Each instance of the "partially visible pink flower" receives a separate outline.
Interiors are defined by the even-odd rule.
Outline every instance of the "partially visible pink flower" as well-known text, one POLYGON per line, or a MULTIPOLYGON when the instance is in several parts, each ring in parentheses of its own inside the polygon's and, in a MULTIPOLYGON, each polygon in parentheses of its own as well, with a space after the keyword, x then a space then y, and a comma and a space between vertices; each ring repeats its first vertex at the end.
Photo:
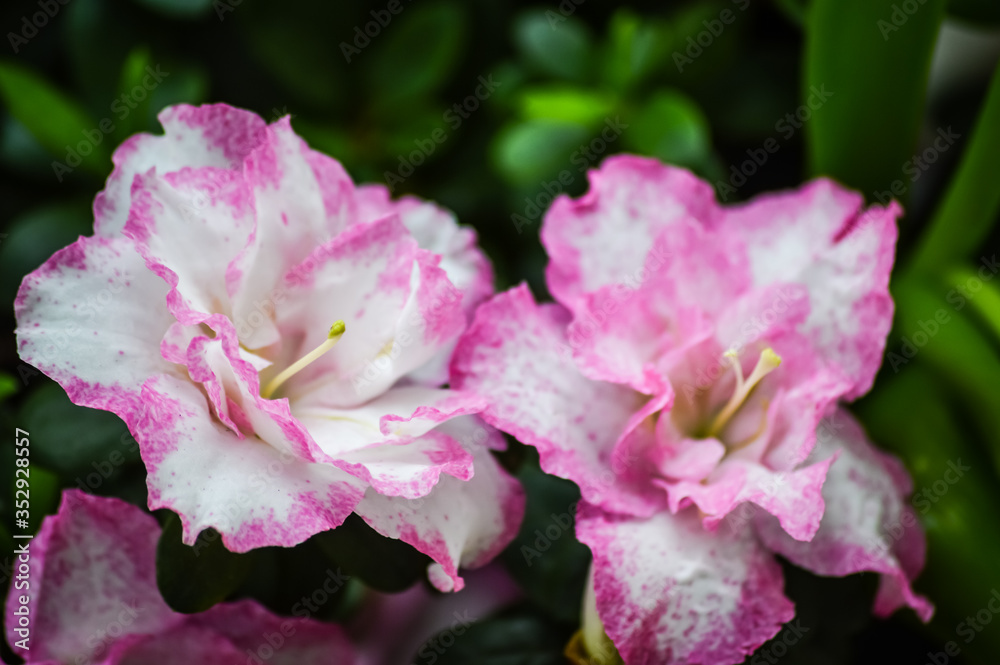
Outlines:
POLYGON ((380 533, 408 542, 435 559, 429 575, 442 590, 461 588, 458 566, 483 564, 515 535, 524 503, 520 488, 495 462, 489 451, 503 446, 503 438, 474 416, 485 404, 479 395, 443 388, 450 351, 466 326, 469 310, 491 291, 492 273, 470 230, 460 228, 448 212, 414 199, 391 202, 383 187, 356 187, 338 162, 312 150, 293 132, 287 117, 269 126, 254 114, 223 105, 170 107, 160 114, 165 136, 134 135, 114 153, 115 170, 94 203, 95 233, 62 250, 24 280, 15 305, 20 356, 59 382, 76 404, 113 411, 125 420, 137 440, 148 472, 149 508, 169 508, 180 515, 188 544, 206 527, 218 529, 227 548, 238 552, 269 545, 290 546, 340 524, 354 510, 380 533))
POLYGON ((883 574, 875 611, 882 616, 906 604, 927 620, 932 606, 911 591, 909 582, 923 566, 924 540, 911 510, 902 502, 911 485, 899 462, 875 450, 853 419, 838 404, 869 391, 881 359, 894 308, 887 287, 894 254, 898 205, 870 209, 866 225, 855 224, 863 210, 863 198, 821 178, 796 191, 764 196, 740 206, 719 207, 710 186, 686 171, 638 157, 613 157, 590 176, 591 190, 579 200, 558 197, 546 216, 541 235, 550 257, 546 281, 558 304, 537 305, 524 285, 484 303, 458 347, 452 365, 452 386, 490 398, 485 420, 538 448, 544 470, 577 482, 584 500, 578 513, 577 536, 593 550, 596 607, 607 632, 628 665, 656 663, 717 665, 742 661, 794 615, 773 552, 826 576, 872 571, 883 574), (884 540, 882 529, 906 535, 895 543, 884 540))
POLYGON ((354 648, 339 626, 308 619, 275 616, 251 600, 220 604, 201 614, 187 615, 173 612, 160 597, 156 582, 156 548, 161 530, 153 517, 118 499, 94 497, 76 490, 66 490, 57 515, 46 517, 37 536, 28 542, 31 568, 30 589, 19 591, 12 586, 6 603, 6 628, 8 644, 29 663, 54 665, 243 665, 253 661, 248 654, 263 653, 269 663, 277 665, 350 665, 357 662, 354 648), (30 632, 27 641, 17 646, 22 637, 17 632, 20 595, 27 595, 30 632), (282 636, 283 643, 275 647, 273 635, 282 636))

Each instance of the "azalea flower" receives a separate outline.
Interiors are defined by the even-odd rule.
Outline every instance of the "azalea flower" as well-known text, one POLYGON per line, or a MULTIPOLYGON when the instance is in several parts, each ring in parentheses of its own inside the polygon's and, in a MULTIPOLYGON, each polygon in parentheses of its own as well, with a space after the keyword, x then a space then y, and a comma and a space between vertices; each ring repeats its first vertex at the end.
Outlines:
POLYGON ((468 312, 491 291, 492 274, 471 230, 460 228, 448 212, 413 198, 392 202, 383 186, 356 187, 338 162, 312 150, 293 132, 287 117, 269 126, 254 114, 223 105, 181 106, 162 111, 163 136, 136 135, 114 152, 115 170, 94 203, 95 233, 62 250, 24 280, 15 305, 20 356, 59 382, 76 404, 113 411, 125 421, 138 443, 148 474, 149 508, 169 508, 181 517, 187 544, 204 528, 215 527, 227 548, 238 552, 269 545, 292 546, 339 524, 354 511, 382 534, 406 541, 431 557, 430 579, 442 590, 462 588, 457 567, 485 564, 515 535, 524 504, 520 487, 493 461, 490 451, 504 446, 503 437, 475 417, 485 400, 469 393, 443 388, 451 349, 466 326, 468 312))
POLYGON ((911 591, 910 581, 923 566, 924 541, 911 509, 903 502, 911 483, 899 462, 875 449, 840 403, 870 390, 891 324, 893 305, 887 287, 894 254, 898 205, 870 208, 862 225, 863 198, 821 178, 794 192, 766 195, 740 206, 719 207, 710 186, 686 171, 641 157, 613 157, 590 176, 590 191, 580 199, 557 198, 545 218, 541 236, 551 258, 545 275, 556 304, 536 304, 525 285, 501 294, 482 305, 453 357, 452 386, 490 397, 485 420, 538 449, 543 470, 577 482, 582 493, 575 533, 593 551, 593 602, 604 629, 626 663, 739 663, 794 616, 774 553, 823 576, 872 571, 882 574, 874 612, 883 616, 906 604, 928 620, 931 604, 911 591))
POLYGON ((6 604, 7 641, 26 662, 50 665, 190 665, 194 664, 233 665, 268 662, 278 665, 318 665, 334 662, 348 665, 358 662, 352 645, 338 626, 305 618, 283 618, 274 615, 251 600, 220 604, 201 614, 187 615, 172 611, 160 596, 156 582, 156 549, 161 530, 154 517, 119 499, 95 497, 76 490, 65 491, 57 514, 46 517, 37 536, 28 543, 32 571, 27 605, 20 604, 19 591, 12 586, 6 604), (32 622, 27 640, 17 633, 19 609, 26 607, 32 622))

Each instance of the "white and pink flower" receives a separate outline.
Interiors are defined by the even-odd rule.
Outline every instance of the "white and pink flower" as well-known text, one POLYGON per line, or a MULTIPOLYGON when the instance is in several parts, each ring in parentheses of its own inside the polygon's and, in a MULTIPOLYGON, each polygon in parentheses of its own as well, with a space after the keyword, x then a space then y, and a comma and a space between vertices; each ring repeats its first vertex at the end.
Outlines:
POLYGON ((577 482, 584 498, 577 516, 576 535, 594 551, 593 584, 597 613, 627 665, 655 663, 716 665, 741 662, 794 615, 774 553, 825 576, 872 570, 882 575, 874 611, 883 616, 906 604, 927 620, 933 608, 909 587, 924 562, 924 540, 910 508, 903 502, 911 483, 899 462, 873 448, 857 423, 838 404, 868 392, 880 363, 894 308, 887 288, 895 251, 897 205, 870 209, 862 226, 863 198, 821 178, 797 191, 764 196, 740 206, 720 207, 710 186, 688 172, 647 159, 627 156, 610 158, 590 177, 591 190, 579 200, 558 197, 546 216, 541 235, 550 257, 546 281, 558 304, 537 305, 525 285, 499 295, 482 305, 452 359, 452 386, 490 398, 485 420, 538 449, 543 470, 577 482), (895 541, 883 536, 886 525, 904 536, 895 541))
POLYGON ((263 662, 258 653, 277 665, 318 665, 335 662, 349 665, 358 662, 355 649, 340 627, 306 618, 284 618, 274 615, 251 600, 220 604, 200 614, 188 615, 173 612, 161 598, 156 584, 156 549, 161 530, 154 517, 119 499, 93 497, 75 489, 64 492, 58 514, 46 517, 37 536, 29 542, 31 573, 28 605, 22 605, 13 585, 7 600, 6 621, 8 642, 29 664, 62 665, 243 665, 249 662, 263 662), (25 640, 16 630, 19 625, 17 611, 25 607, 31 619, 29 637, 25 640))
POLYGON ((135 135, 114 152, 115 170, 94 204, 95 233, 60 251, 23 281, 15 306, 20 356, 59 382, 76 404, 112 411, 123 418, 137 440, 148 472, 149 508, 169 508, 180 515, 188 544, 205 528, 214 527, 233 552, 271 545, 291 546, 340 523, 353 511, 383 534, 406 541, 432 557, 431 579, 442 590, 462 588, 458 567, 485 564, 515 535, 524 504, 520 486, 497 465, 489 451, 504 446, 502 436, 474 416, 486 403, 474 394, 445 388, 448 359, 473 307, 492 291, 492 272, 471 230, 459 227, 450 212, 412 198, 392 202, 383 186, 356 187, 338 162, 306 147, 285 118, 269 125, 254 114, 223 105, 170 107, 160 114, 165 136, 135 135))

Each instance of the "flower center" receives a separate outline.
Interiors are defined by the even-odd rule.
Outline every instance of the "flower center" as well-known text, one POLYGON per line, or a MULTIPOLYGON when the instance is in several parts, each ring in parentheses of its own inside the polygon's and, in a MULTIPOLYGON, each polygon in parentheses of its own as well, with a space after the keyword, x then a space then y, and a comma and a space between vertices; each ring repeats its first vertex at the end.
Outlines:
POLYGON ((722 409, 711 422, 705 434, 706 437, 717 437, 745 402, 753 390, 761 380, 781 365, 781 358, 769 347, 761 351, 757 364, 746 379, 743 374, 742 366, 735 351, 731 350, 725 352, 724 357, 729 359, 736 375, 736 386, 733 394, 722 409))
POLYGON ((338 320, 332 324, 326 340, 318 346, 273 378, 261 391, 261 396, 266 399, 270 398, 280 386, 293 376, 321 357, 335 346, 345 332, 346 326, 344 320, 338 320))

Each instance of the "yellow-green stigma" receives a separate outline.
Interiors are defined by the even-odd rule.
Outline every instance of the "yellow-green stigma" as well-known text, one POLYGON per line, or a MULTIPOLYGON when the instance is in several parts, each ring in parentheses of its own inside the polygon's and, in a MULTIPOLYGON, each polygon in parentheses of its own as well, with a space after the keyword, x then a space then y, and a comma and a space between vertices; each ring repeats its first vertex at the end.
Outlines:
POLYGON ((271 397, 280 386, 297 373, 321 357, 335 346, 345 332, 346 326, 344 320, 338 320, 332 324, 326 341, 321 344, 277 375, 261 390, 261 396, 267 399, 271 397))
POLYGON ((732 396, 723 408, 713 420, 707 431, 707 437, 716 437, 725 427, 733 416, 744 403, 756 386, 762 379, 780 366, 781 358, 769 347, 761 351, 758 362, 748 377, 744 378, 743 371, 736 352, 732 350, 725 352, 724 356, 730 359, 736 374, 736 388, 732 396))

